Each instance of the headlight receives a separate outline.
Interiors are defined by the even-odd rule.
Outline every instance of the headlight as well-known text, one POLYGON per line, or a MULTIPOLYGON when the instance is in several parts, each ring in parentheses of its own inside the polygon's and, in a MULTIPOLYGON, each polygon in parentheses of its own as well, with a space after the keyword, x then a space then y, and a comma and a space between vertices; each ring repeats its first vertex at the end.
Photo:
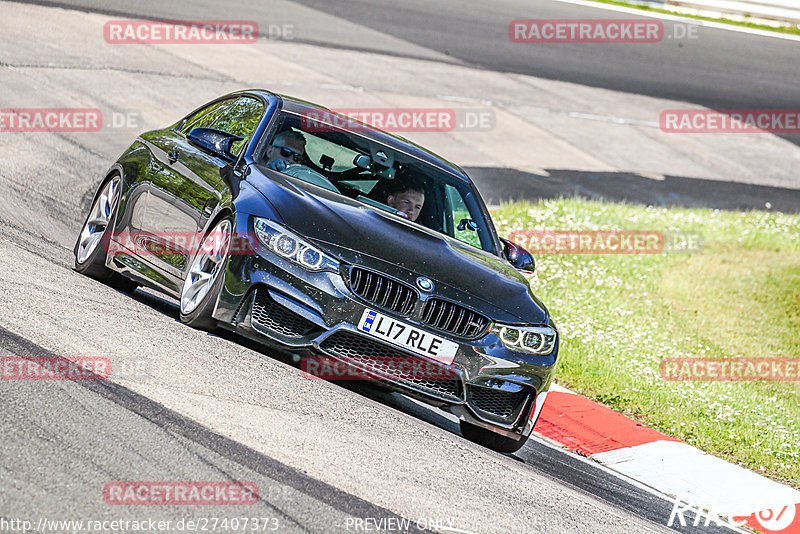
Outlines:
POLYGON ((557 334, 555 330, 550 327, 516 326, 496 324, 492 331, 502 342, 508 349, 540 355, 545 355, 549 354, 554 350, 557 334))
POLYGON ((255 217, 254 222, 255 233, 260 242, 276 254, 289 260, 307 270, 315 272, 326 271, 339 273, 339 262, 304 240, 271 220, 255 217))

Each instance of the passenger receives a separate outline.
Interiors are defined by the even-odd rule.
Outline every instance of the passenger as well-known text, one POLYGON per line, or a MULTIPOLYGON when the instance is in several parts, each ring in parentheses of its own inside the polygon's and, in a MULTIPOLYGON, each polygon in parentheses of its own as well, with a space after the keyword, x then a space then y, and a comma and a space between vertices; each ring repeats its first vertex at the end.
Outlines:
POLYGON ((412 221, 416 221, 422 209, 425 199, 424 187, 421 183, 410 180, 398 180, 393 183, 386 201, 387 205, 396 209, 412 221))

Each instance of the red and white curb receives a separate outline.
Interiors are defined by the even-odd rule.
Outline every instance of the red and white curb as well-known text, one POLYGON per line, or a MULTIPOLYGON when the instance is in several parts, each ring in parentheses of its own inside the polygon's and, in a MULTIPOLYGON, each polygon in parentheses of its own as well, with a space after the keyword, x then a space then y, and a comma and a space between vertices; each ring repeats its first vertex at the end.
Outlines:
POLYGON ((535 432, 604 465, 609 468, 675 499, 672 521, 679 525, 681 517, 688 524, 715 525, 719 516, 729 518, 727 524, 736 523, 763 533, 800 534, 800 492, 743 468, 716 457, 645 426, 621 414, 553 383, 548 393, 535 428, 535 432))

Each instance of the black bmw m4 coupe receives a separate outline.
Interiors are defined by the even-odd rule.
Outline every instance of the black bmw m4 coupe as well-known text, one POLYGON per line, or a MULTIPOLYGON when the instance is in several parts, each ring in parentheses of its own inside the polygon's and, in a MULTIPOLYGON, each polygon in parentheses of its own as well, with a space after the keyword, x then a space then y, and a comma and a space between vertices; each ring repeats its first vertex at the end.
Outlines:
POLYGON ((336 379, 344 368, 349 376, 371 381, 457 415, 464 437, 501 452, 515 452, 526 442, 538 418, 555 372, 560 337, 547 309, 534 294, 524 274, 534 270, 533 258, 523 249, 497 235, 489 213, 474 184, 462 169, 405 139, 368 126, 308 102, 262 90, 246 90, 220 97, 166 128, 141 134, 103 176, 74 248, 76 270, 127 291, 142 284, 178 298, 181 321, 199 329, 223 328, 302 357, 304 371, 336 379))

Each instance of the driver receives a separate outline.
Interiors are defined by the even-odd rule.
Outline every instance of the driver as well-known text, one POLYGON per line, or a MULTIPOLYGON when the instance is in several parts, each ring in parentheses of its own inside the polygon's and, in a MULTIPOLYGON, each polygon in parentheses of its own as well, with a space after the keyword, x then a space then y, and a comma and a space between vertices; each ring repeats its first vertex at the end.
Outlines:
POLYGON ((420 182, 413 180, 402 180, 394 182, 386 201, 387 205, 396 209, 412 221, 416 221, 422 209, 425 199, 424 187, 420 182))
POLYGON ((266 152, 267 162, 266 166, 272 170, 283 171, 288 165, 300 163, 305 155, 305 137, 299 132, 292 130, 286 130, 277 134, 268 148, 266 152))

